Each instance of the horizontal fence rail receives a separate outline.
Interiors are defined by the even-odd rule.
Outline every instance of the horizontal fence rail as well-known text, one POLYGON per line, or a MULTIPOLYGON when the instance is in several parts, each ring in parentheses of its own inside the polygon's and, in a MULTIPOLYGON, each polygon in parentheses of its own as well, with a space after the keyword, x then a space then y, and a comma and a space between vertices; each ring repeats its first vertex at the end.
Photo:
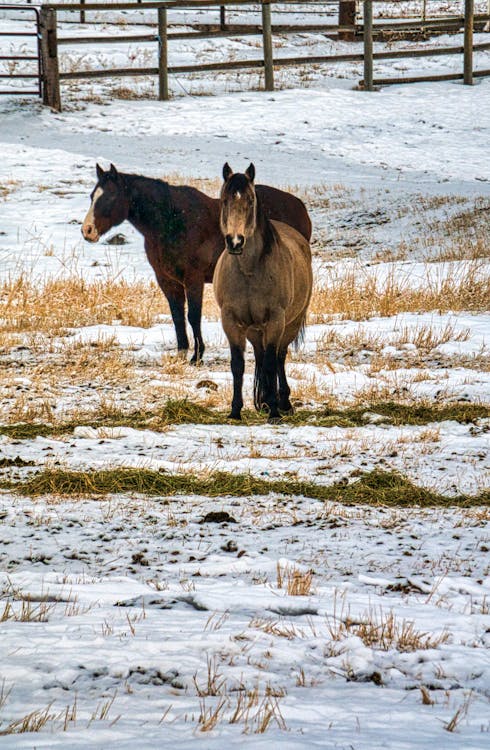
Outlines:
MULTIPOLYGON (((346 62, 364 62, 364 77, 358 88, 370 91, 377 87, 393 83, 463 79, 465 84, 473 84, 473 77, 488 75, 486 71, 473 72, 473 51, 490 50, 490 42, 473 45, 473 30, 476 23, 482 25, 490 20, 490 15, 474 14, 474 0, 465 0, 465 15, 432 19, 426 18, 389 22, 384 19, 373 23, 373 4, 379 0, 363 0, 363 23, 307 25, 289 24, 272 25, 271 7, 277 5, 312 6, 311 0, 281 0, 280 4, 267 0, 256 3, 246 0, 170 0, 166 2, 150 2, 82 3, 48 3, 42 6, 40 14, 41 47, 43 58, 43 102, 55 109, 61 109, 60 81, 125 77, 158 76, 158 93, 161 100, 169 99, 169 75, 250 69, 264 70, 265 90, 274 90, 274 68, 313 64, 334 64, 346 62), (126 43, 156 43, 158 47, 158 66, 138 67, 125 67, 59 72, 58 50, 60 46, 126 43), (90 35, 57 37, 57 12, 114 11, 118 10, 137 10, 154 11, 157 30, 155 34, 90 35), (195 64, 173 65, 169 64, 169 45, 173 40, 249 35, 262 35, 262 54, 261 58, 195 64), (355 38, 363 40, 363 52, 337 54, 284 57, 273 58, 272 35, 276 33, 287 34, 306 30, 338 35, 338 38, 355 38), (381 60, 443 56, 463 54, 463 73, 374 79, 373 62, 381 60), (197 31, 169 31, 168 10, 214 8, 220 11, 221 22, 226 8, 242 9, 248 6, 261 13, 261 25, 240 24, 221 27, 217 24, 197 24, 197 31), (464 45, 373 51, 373 41, 408 31, 423 34, 427 29, 445 31, 449 28, 454 31, 464 30, 464 45)), ((352 6, 356 4, 348 1, 340 4, 352 6)))

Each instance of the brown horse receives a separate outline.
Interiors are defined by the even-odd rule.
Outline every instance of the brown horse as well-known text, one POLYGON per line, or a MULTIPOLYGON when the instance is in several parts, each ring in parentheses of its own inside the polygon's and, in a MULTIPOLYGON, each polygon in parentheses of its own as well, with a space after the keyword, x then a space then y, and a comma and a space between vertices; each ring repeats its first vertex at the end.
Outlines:
MULTIPOLYGON (((194 353, 190 362, 196 363, 203 357, 204 347, 201 331, 201 315, 204 284, 212 281, 215 265, 224 248, 219 222, 219 201, 190 186, 173 186, 161 180, 120 172, 112 165, 107 172, 97 165, 97 183, 91 195, 91 205, 82 227, 82 234, 87 241, 97 242, 102 235, 127 219, 144 237, 146 253, 160 287, 168 301, 175 328, 179 352, 186 353, 189 347, 185 319, 185 304, 187 300, 188 319, 194 333, 194 353)), ((311 235, 311 223, 306 209, 301 200, 286 192, 267 186, 256 186, 266 213, 271 217, 288 223, 309 239, 311 235)))
POLYGON ((222 326, 230 344, 233 381, 233 397, 230 418, 240 419, 243 405, 242 392, 246 338, 253 344, 255 358, 254 404, 258 410, 265 406, 269 413, 269 421, 277 421, 280 417, 280 411, 289 413, 293 410, 289 398, 290 392, 285 373, 285 361, 289 344, 302 336, 312 289, 312 267, 310 246, 304 236, 287 224, 268 219, 254 184, 255 169, 252 163, 244 174, 234 174, 226 162, 223 169, 224 184, 221 193, 220 223, 226 247, 217 264, 214 277, 214 292, 221 310, 222 326))

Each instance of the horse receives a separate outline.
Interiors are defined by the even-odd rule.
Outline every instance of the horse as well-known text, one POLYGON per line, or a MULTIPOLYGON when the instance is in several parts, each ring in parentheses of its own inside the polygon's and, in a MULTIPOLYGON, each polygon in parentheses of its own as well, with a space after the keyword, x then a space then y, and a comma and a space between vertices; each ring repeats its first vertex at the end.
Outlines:
POLYGON ((312 265, 310 245, 306 238, 290 225, 268 218, 262 204, 261 197, 254 185, 255 168, 252 162, 245 173, 234 173, 227 162, 223 168, 223 183, 220 199, 220 223, 225 242, 225 250, 218 260, 213 283, 215 296, 221 311, 222 325, 230 347, 233 382, 233 396, 229 418, 240 421, 243 404, 242 393, 246 339, 252 343, 255 357, 254 405, 259 412, 264 406, 269 413, 269 422, 277 422, 280 418, 280 412, 291 413, 290 391, 285 372, 285 362, 289 345, 302 339, 304 335, 305 319, 312 292, 312 265))
MULTIPOLYGON (((219 220, 219 199, 212 198, 191 186, 176 186, 162 180, 118 171, 112 163, 106 172, 97 163, 96 168, 97 182, 91 194, 91 204, 82 226, 83 237, 90 242, 96 242, 109 230, 127 220, 143 235, 146 254, 155 274, 157 282, 168 301, 175 328, 179 355, 186 356, 189 348, 185 318, 185 306, 187 301, 187 313, 194 337, 194 352, 190 362, 196 364, 201 361, 205 348, 201 331, 201 317, 204 284, 212 281, 215 266, 223 250, 223 243, 219 220)), ((294 227, 308 239, 311 235, 311 222, 305 206, 300 199, 291 194, 269 186, 257 185, 256 189, 267 214, 294 227)))

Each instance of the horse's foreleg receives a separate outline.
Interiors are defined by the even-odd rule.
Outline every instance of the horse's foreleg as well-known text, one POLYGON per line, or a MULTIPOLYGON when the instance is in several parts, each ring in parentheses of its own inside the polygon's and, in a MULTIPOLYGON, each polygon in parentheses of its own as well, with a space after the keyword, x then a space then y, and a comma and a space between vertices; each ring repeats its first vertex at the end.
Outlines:
POLYGON ((185 314, 185 296, 184 287, 176 283, 158 279, 159 284, 168 301, 176 333, 178 352, 186 355, 189 347, 189 343, 186 331, 185 314))
POLYGON ((280 349, 278 355, 278 371, 279 393, 279 410, 286 413, 293 413, 293 408, 289 399, 290 393, 290 389, 286 378, 285 367, 285 362, 287 354, 287 348, 283 349, 280 349))
POLYGON ((193 364, 197 364, 201 361, 205 348, 202 336, 201 329, 202 300, 203 296, 204 281, 200 280, 199 282, 187 287, 186 292, 188 307, 188 319, 193 331, 194 339, 194 353, 190 361, 193 364))
POLYGON ((231 362, 231 369, 233 377, 233 398, 229 418, 239 420, 241 419, 241 411, 243 407, 242 389, 243 385, 244 366, 244 353, 246 341, 244 332, 237 325, 231 312, 222 309, 222 326, 230 344, 231 362))
POLYGON ((238 345, 233 345, 229 348, 231 349, 231 369, 233 377, 233 396, 231 410, 228 418, 239 420, 241 419, 241 411, 243 407, 242 389, 243 385, 244 365, 244 349, 238 345))

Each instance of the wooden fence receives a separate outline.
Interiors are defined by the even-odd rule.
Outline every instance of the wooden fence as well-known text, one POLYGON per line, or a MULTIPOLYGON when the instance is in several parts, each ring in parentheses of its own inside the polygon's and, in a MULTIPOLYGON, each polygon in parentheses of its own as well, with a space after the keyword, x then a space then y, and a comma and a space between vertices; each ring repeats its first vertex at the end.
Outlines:
MULTIPOLYGON (((376 87, 393 83, 463 79, 465 84, 472 85, 474 76, 490 76, 490 70, 473 71, 473 50, 490 50, 490 43, 473 45, 473 30, 475 21, 481 24, 490 20, 490 15, 474 15, 474 0, 465 0, 465 16, 452 17, 455 31, 464 27, 464 46, 392 50, 373 53, 373 39, 382 31, 395 32, 415 27, 419 30, 431 25, 431 20, 413 22, 373 23, 373 0, 363 0, 364 8, 362 30, 364 49, 362 53, 300 57, 273 57, 272 35, 277 29, 272 27, 271 8, 274 3, 269 0, 254 3, 249 0, 169 0, 165 2, 146 2, 138 7, 134 1, 106 4, 97 3, 49 4, 42 7, 40 20, 44 103, 56 110, 61 110, 60 80, 95 79, 120 77, 158 76, 159 100, 169 99, 169 74, 223 71, 239 69, 263 69, 265 78, 265 91, 274 90, 274 67, 293 66, 308 64, 334 64, 342 62, 364 62, 364 78, 358 87, 372 92, 376 87), (232 29, 204 30, 197 32, 169 32, 167 14, 169 9, 247 6, 261 4, 262 23, 260 27, 263 51, 262 57, 258 59, 174 66, 169 65, 168 54, 169 40, 237 35, 232 29), (73 37, 57 38, 57 11, 109 11, 135 9, 156 10, 158 25, 158 35, 94 37, 73 37), (105 69, 67 72, 59 72, 59 45, 121 42, 158 42, 158 67, 105 69), (382 79, 373 79, 373 60, 409 58, 463 53, 463 71, 459 74, 428 75, 419 77, 382 79)), ((328 30, 337 33, 359 33, 359 27, 351 25, 329 25, 328 30)), ((281 0, 280 4, 306 4, 306 0, 281 0)), ((289 26, 280 33, 294 33, 299 27, 289 26)))

